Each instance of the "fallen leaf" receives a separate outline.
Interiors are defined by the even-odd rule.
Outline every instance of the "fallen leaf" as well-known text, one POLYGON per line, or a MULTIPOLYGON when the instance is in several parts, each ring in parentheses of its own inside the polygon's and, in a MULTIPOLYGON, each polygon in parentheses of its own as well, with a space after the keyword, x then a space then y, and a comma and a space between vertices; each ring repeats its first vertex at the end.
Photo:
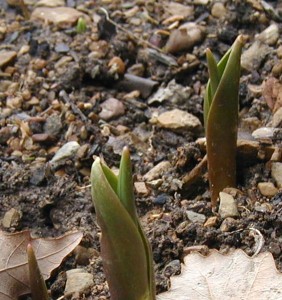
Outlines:
POLYGON ((227 255, 221 255, 217 250, 212 250, 210 255, 205 257, 200 254, 195 252, 188 255, 184 258, 184 264, 180 275, 171 277, 171 289, 157 296, 157 300, 217 300, 221 299, 254 300, 273 300, 282 299, 282 274, 277 271, 272 254, 268 252, 261 253, 254 257, 249 257, 241 250, 239 249, 227 255))
POLYGON ((13 234, 8 234, 0 230, 0 247, 1 251, 0 266, 0 300, 11 300, 18 299, 19 296, 30 292, 28 264, 27 259, 27 245, 31 244, 35 254, 41 272, 44 279, 45 280, 49 278, 51 271, 58 267, 61 263, 64 257, 68 255, 79 243, 83 235, 81 232, 77 232, 69 233, 59 238, 45 239, 41 238, 33 239, 31 236, 29 231, 25 231, 13 234))

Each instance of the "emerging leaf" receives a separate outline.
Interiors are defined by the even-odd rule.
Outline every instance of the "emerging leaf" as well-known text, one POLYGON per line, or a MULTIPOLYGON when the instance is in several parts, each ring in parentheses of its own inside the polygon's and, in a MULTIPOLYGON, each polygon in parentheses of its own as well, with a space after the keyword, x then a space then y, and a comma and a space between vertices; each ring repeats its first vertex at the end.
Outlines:
POLYGON ((204 114, 207 143, 207 151, 209 178, 211 193, 212 205, 215 206, 218 195, 225 187, 235 186, 236 182, 236 147, 238 126, 239 92, 240 66, 240 62, 241 52, 243 44, 241 35, 239 36, 234 43, 232 47, 223 57, 217 66, 212 54, 208 49, 207 56, 210 76, 210 80, 208 83, 204 101, 204 114))
POLYGON ((85 19, 82 17, 80 17, 77 22, 76 29, 77 33, 80 34, 84 33, 86 31, 87 27, 85 19))
POLYGON ((52 239, 32 239, 29 231, 25 231, 13 234, 7 234, 1 231, 0 232, 0 247, 1 251, 0 268, 0 300, 7 300, 16 299, 21 295, 30 293, 30 289, 28 265, 26 250, 29 243, 31 245, 35 252, 40 270, 44 279, 45 280, 49 278, 51 271, 58 267, 61 263, 64 257, 68 255, 79 243, 83 235, 82 233, 78 232, 70 233, 58 238, 52 239))
POLYGON ((32 296, 32 300, 48 300, 49 298, 47 288, 44 280, 42 276, 32 247, 29 243, 27 247, 27 251, 29 270, 29 275, 31 292, 32 296))
POLYGON ((103 259, 103 263, 106 276, 109 286, 112 299, 119 300, 151 300, 155 299, 152 257, 150 246, 140 226, 136 212, 134 201, 131 167, 129 151, 124 149, 121 161, 119 175, 115 177, 108 167, 101 163, 101 161, 98 157, 93 164, 91 174, 92 197, 97 217, 97 220, 102 232, 101 241, 101 255, 103 259))

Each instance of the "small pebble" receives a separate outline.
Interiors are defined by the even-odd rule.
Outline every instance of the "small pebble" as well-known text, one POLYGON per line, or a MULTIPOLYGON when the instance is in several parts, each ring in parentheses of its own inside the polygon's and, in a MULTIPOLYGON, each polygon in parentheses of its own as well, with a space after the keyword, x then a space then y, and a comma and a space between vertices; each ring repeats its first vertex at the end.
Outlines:
POLYGON ((273 197, 278 191, 278 190, 274 185, 272 182, 262 182, 258 183, 258 188, 261 194, 267 197, 273 197))
POLYGON ((53 166, 54 166, 61 163, 65 160, 71 157, 76 153, 80 146, 76 141, 70 141, 62 146, 56 153, 55 155, 50 162, 53 166))
POLYGON ((61 6, 65 6, 65 1, 63 0, 41 0, 37 2, 36 5, 37 6, 54 7, 61 6))
POLYGON ((8 228, 15 227, 15 228, 19 226, 19 222, 20 222, 22 215, 21 211, 18 210, 14 208, 11 208, 10 210, 6 212, 2 220, 2 224, 4 228, 8 228))
POLYGON ((62 117, 57 114, 51 114, 47 119, 43 127, 44 133, 46 133, 52 136, 57 136, 59 135, 61 130, 63 126, 61 119, 61 118, 62 117))
POLYGON ((63 43, 58 43, 60 44, 56 44, 55 49, 56 52, 61 53, 67 53, 70 49, 68 45, 63 43))
POLYGON ((282 45, 281 45, 277 48, 276 52, 279 59, 280 58, 281 60, 282 56, 282 45))
POLYGON ((163 274, 167 277, 171 277, 169 276, 180 274, 181 270, 181 264, 180 260, 172 260, 172 261, 168 263, 165 267, 163 271, 163 274))
POLYGON ((16 57, 17 56, 17 52, 13 51, 9 51, 4 50, 0 51, 0 68, 1 68, 12 62, 16 57))
POLYGON ((22 97, 20 96, 17 96, 13 97, 8 97, 6 101, 6 104, 7 108, 16 109, 21 108, 23 101, 22 97))
POLYGON ((175 78, 168 83, 166 87, 162 87, 162 86, 147 100, 148 104, 161 103, 165 101, 175 104, 179 105, 184 103, 191 94, 193 90, 189 87, 185 87, 182 85, 176 83, 175 78))
POLYGON ((33 11, 30 18, 32 22, 34 20, 39 20, 43 23, 52 23, 56 25, 61 28, 68 28, 74 25, 80 17, 84 16, 84 14, 73 8, 67 7, 38 7, 33 10, 33 11))
POLYGON ((67 279, 65 288, 64 293, 65 296, 74 294, 75 293, 81 293, 85 291, 89 288, 94 285, 94 279, 93 275, 89 273, 82 269, 74 269, 66 271, 67 279))
MULTIPOLYGON (((185 111, 178 109, 173 109, 173 110, 165 112, 159 115, 156 119, 157 124, 161 127, 170 129, 175 130, 183 129, 192 131, 199 130, 200 127, 201 129, 201 123, 199 119, 193 115, 185 111)), ((153 123, 155 120, 151 119, 153 123)))
POLYGON ((51 135, 47 133, 40 133, 36 134, 33 134, 32 136, 32 140, 35 142, 47 143, 51 143, 55 141, 55 140, 54 136, 51 135))
POLYGON ((81 146, 77 151, 76 156, 78 159, 82 159, 86 157, 88 151, 89 151, 90 146, 89 144, 85 144, 81 146))
POLYGON ((272 126, 275 127, 280 127, 278 126, 282 127, 282 107, 281 107, 274 113, 272 121, 272 126))
POLYGON ((212 216, 214 217, 209 217, 204 224, 204 227, 212 227, 216 226, 217 222, 218 221, 217 216, 212 216))
POLYGON ((154 189, 156 189, 161 186, 161 185, 163 182, 163 180, 161 179, 154 179, 156 180, 149 181, 147 182, 148 186, 154 189))
POLYGON ((204 224, 206 220, 206 219, 205 215, 197 213, 193 211, 189 210, 187 210, 186 213, 188 219, 193 223, 199 223, 204 224))
POLYGON ((30 183, 33 185, 39 186, 41 184, 45 181, 45 174, 46 176, 45 167, 43 166, 39 166, 41 167, 38 167, 32 171, 32 175, 30 179, 30 183))
POLYGON ((273 65, 272 72, 273 76, 278 77, 282 74, 282 61, 277 62, 274 66, 273 65))
POLYGON ((161 162, 155 166, 143 176, 143 179, 146 181, 151 181, 155 179, 159 178, 166 172, 171 168, 171 165, 169 161, 163 161, 161 162))
POLYGON ((242 68, 250 72, 251 72, 256 69, 259 69, 261 63, 270 52, 271 52, 271 48, 267 45, 263 43, 260 41, 255 41, 248 49, 244 51, 241 57, 241 64, 242 68))
POLYGON ((75 248, 74 252, 75 254, 75 260, 78 265, 85 265, 85 266, 89 264, 90 259, 94 257, 99 257, 99 255, 98 251, 93 248, 86 248, 79 245, 75 248))
POLYGON ((137 194, 140 195, 148 195, 149 193, 149 191, 145 183, 146 182, 134 182, 134 186, 137 194))
POLYGON ((125 64, 121 58, 116 56, 114 57, 110 60, 110 61, 108 65, 110 67, 110 71, 114 72, 112 73, 124 74, 125 70, 125 64))
POLYGON ((254 206, 254 210, 258 212, 263 213, 270 212, 272 210, 272 206, 268 203, 265 203, 255 202, 254 206))
POLYGON ((222 218, 224 219, 228 217, 232 217, 239 216, 236 200, 231 195, 224 192, 220 192, 219 195, 220 203, 219 207, 219 211, 218 211, 221 217, 222 218))
POLYGON ((101 104, 102 111, 99 113, 99 117, 102 119, 107 121, 111 119, 115 118, 124 114, 125 112, 125 108, 122 102, 114 98, 109 98, 101 104))
POLYGON ((163 205, 170 200, 170 197, 166 194, 160 194, 162 195, 158 195, 155 199, 154 197, 152 201, 154 203, 152 204, 163 205))
POLYGON ((12 131, 10 127, 2 127, 0 130, 0 144, 2 144, 2 145, 6 143, 12 135, 12 131))
POLYGON ((279 29, 277 24, 275 23, 273 23, 263 31, 257 36, 256 37, 257 40, 259 40, 264 43, 271 46, 276 44, 277 41, 279 37, 279 29))
POLYGON ((273 179, 274 179, 276 183, 278 188, 281 188, 282 186, 282 163, 280 162, 272 162, 271 171, 271 175, 273 179))
POLYGON ((171 33, 169 38, 165 46, 165 50, 169 53, 176 53, 184 50, 188 50, 198 43, 204 38, 205 34, 205 29, 204 27, 192 22, 187 22, 189 23, 185 23, 171 33))
POLYGON ((211 13, 213 17, 220 19, 220 18, 224 18, 226 15, 227 11, 223 3, 219 2, 215 2, 213 6, 212 5, 211 13))
POLYGON ((230 217, 226 217, 228 218, 224 219, 220 227, 220 230, 223 232, 228 232, 234 230, 236 228, 237 222, 236 220, 230 217))

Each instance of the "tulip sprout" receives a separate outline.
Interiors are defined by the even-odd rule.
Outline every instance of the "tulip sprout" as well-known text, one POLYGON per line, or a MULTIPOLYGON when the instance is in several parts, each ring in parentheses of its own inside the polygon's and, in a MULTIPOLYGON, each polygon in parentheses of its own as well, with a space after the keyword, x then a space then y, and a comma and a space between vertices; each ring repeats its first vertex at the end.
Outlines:
POLYGON ((108 283, 112 299, 119 300, 155 300, 155 287, 153 271, 153 262, 151 249, 148 240, 144 234, 139 222, 135 207, 130 156, 128 149, 124 148, 122 155, 120 165, 119 175, 117 176, 98 158, 93 162, 91 173, 91 178, 92 198, 96 213, 98 223, 101 229, 101 253, 105 273, 108 283))
POLYGON ((80 17, 77 22, 76 29, 76 30, 78 34, 82 34, 82 33, 86 32, 87 28, 86 22, 84 18, 82 17, 80 17))
POLYGON ((238 126, 239 95, 240 64, 240 60, 243 43, 242 35, 235 40, 233 45, 217 64, 212 52, 208 49, 206 53, 210 78, 207 85, 204 101, 204 119, 207 144, 207 152, 209 181, 210 185, 212 206, 215 206, 220 191, 227 187, 234 187, 236 184, 236 150, 238 126))
POLYGON ((41 273, 38 265, 37 260, 32 247, 31 244, 28 244, 27 249, 28 262, 29 270, 30 286, 32 297, 33 300, 46 300, 50 299, 48 295, 48 291, 45 282, 41 273))

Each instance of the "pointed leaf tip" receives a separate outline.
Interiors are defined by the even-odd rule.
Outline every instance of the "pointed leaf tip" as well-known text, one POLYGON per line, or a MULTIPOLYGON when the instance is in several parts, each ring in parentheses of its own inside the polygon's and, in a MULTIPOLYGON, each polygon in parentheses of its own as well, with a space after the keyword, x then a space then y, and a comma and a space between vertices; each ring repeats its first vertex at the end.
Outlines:
POLYGON ((32 297, 33 300, 47 300, 49 299, 48 292, 45 282, 40 271, 36 257, 31 244, 29 243, 27 246, 28 265, 29 267, 29 281, 32 297))

